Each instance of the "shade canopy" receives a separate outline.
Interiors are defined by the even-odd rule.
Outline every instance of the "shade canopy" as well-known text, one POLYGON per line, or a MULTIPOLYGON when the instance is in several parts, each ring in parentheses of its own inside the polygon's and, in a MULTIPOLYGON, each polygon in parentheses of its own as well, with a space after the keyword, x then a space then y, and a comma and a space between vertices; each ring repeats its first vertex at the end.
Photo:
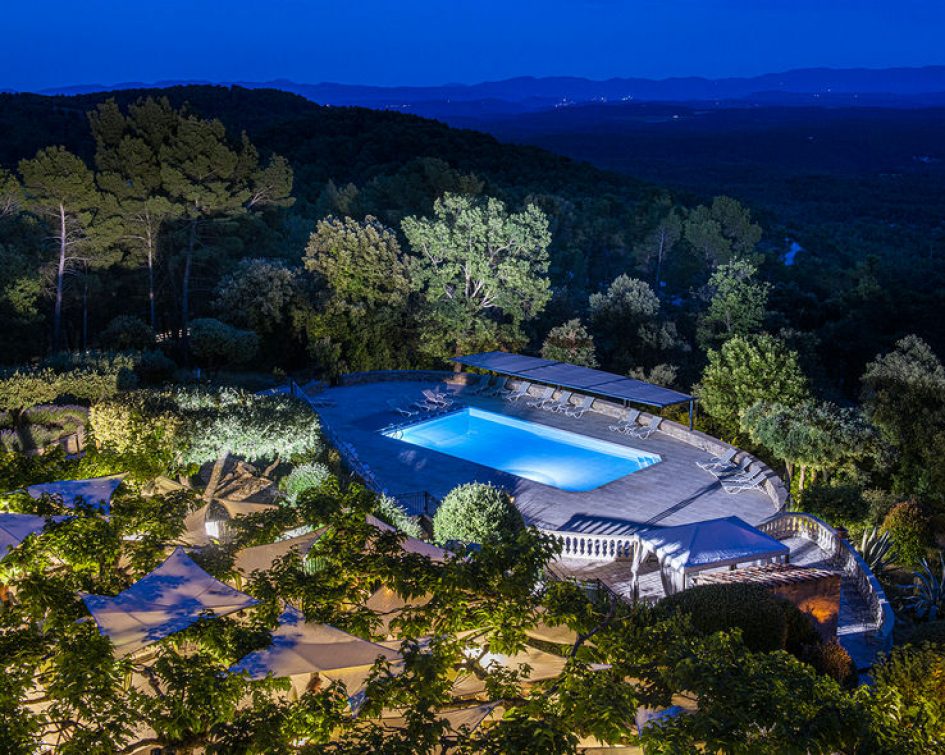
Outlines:
POLYGON ((398 651, 357 637, 328 625, 306 622, 302 613, 288 605, 279 619, 279 627, 273 632, 270 645, 246 656, 229 669, 233 673, 247 673, 251 679, 261 679, 268 675, 291 678, 316 674, 328 680, 345 682, 350 695, 363 685, 377 658, 398 661, 403 657, 398 651))
POLYGON ((492 351, 457 357, 452 361, 471 367, 521 378, 527 380, 590 393, 609 398, 663 408, 667 406, 695 401, 693 396, 642 381, 594 369, 562 362, 498 351, 492 351))
POLYGON ((47 522, 45 518, 29 514, 7 513, 0 513, 0 561, 6 556, 8 552, 17 546, 29 535, 41 532, 44 528, 47 522))
POLYGON ((140 580, 116 596, 83 595, 83 600, 98 626, 100 633, 111 639, 119 655, 127 655, 184 629, 196 622, 203 615, 224 616, 254 605, 257 600, 217 580, 196 564, 179 546, 163 563, 140 580))
POLYGON ((61 498, 63 505, 71 508, 78 497, 88 505, 98 506, 103 512, 107 513, 112 495, 121 483, 123 475, 110 476, 80 480, 67 480, 31 485, 26 488, 27 493, 33 498, 39 498, 45 495, 49 495, 61 498))
POLYGON ((238 551, 234 559, 234 569, 244 576, 249 576, 255 571, 265 572, 270 570, 278 559, 282 559, 292 552, 296 553, 304 560, 316 541, 326 529, 320 528, 304 534, 267 544, 245 548, 238 551))
POLYGON ((191 546, 204 546, 214 541, 227 540, 227 522, 232 519, 273 510, 279 507, 273 504, 257 503, 216 498, 187 515, 184 520, 184 533, 181 540, 191 546))
POLYGON ((634 537, 637 544, 633 563, 634 579, 643 561, 652 553, 659 561, 665 593, 671 594, 685 588, 687 575, 701 570, 748 562, 782 559, 790 553, 788 546, 748 524, 737 516, 721 518, 671 527, 655 528, 638 532, 634 537))

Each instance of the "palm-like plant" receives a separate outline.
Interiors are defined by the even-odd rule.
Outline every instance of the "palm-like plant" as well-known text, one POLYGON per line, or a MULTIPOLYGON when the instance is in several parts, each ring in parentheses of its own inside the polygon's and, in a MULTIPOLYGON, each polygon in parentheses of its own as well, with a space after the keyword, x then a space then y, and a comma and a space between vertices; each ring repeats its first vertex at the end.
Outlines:
POLYGON ((894 545, 888 532, 879 532, 878 528, 874 527, 864 532, 859 549, 861 556, 874 574, 879 578, 889 567, 895 558, 894 545))
POLYGON ((912 594, 905 600, 905 604, 910 607, 918 618, 935 621, 945 608, 945 557, 940 550, 938 556, 939 562, 934 571, 926 559, 922 559, 920 566, 913 574, 912 594))

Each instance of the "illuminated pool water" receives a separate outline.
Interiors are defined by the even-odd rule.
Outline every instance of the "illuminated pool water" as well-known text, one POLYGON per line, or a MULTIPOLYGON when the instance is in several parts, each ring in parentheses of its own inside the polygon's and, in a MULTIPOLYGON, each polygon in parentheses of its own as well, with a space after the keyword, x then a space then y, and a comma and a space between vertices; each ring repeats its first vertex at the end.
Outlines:
POLYGON ((591 490, 661 461, 661 456, 617 444, 507 416, 469 407, 462 410, 398 429, 382 431, 384 435, 410 444, 433 450, 563 490, 577 492, 591 490))

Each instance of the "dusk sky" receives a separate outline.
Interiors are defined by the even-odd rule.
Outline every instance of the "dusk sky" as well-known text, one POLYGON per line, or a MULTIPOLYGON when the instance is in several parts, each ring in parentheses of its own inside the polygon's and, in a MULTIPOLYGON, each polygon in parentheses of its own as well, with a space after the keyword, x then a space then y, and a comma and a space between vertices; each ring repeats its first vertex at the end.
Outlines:
POLYGON ((520 76, 575 75, 598 79, 620 76, 741 76, 810 66, 877 67, 945 64, 945 4, 939 0, 555 0, 335 0, 331 2, 292 0, 166 0, 150 3, 125 0, 50 0, 41 4, 12 0, 5 4, 0 52, 0 88, 35 89, 73 84, 184 79, 265 81, 281 77, 307 83, 423 84, 466 83, 520 76))

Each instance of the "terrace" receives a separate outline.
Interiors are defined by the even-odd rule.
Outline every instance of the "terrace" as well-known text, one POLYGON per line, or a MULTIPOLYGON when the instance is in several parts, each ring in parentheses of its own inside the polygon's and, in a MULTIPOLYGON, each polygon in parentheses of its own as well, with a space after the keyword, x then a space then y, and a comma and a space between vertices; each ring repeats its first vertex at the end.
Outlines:
MULTIPOLYGON (((656 600, 665 593, 658 564, 642 563, 637 580, 633 579, 631 558, 635 533, 735 516, 788 545, 790 564, 828 569, 841 576, 838 636, 861 669, 867 667, 877 651, 886 648, 891 630, 891 612, 879 586, 852 549, 828 526, 806 515, 782 512, 788 494, 774 472, 742 451, 734 458, 766 474, 764 485, 732 495, 724 490, 718 479, 697 465, 726 449, 722 442, 665 419, 659 430, 645 439, 625 437, 608 429, 623 408, 607 399, 596 400, 591 410, 578 419, 528 406, 526 400, 511 403, 500 398, 475 395, 471 376, 448 373, 391 372, 346 376, 341 385, 309 395, 334 442, 356 456, 357 465, 367 472, 371 485, 400 500, 413 513, 432 514, 436 502, 457 485, 470 482, 489 482, 507 489, 527 522, 559 539, 563 551, 553 566, 554 575, 593 583, 625 600, 656 600), (405 423, 389 406, 409 405, 421 398, 421 391, 447 379, 449 393, 463 405, 657 455, 660 461, 590 490, 570 491, 385 435, 384 431, 405 423)), ((531 396, 537 395, 541 386, 533 386, 531 396)))

